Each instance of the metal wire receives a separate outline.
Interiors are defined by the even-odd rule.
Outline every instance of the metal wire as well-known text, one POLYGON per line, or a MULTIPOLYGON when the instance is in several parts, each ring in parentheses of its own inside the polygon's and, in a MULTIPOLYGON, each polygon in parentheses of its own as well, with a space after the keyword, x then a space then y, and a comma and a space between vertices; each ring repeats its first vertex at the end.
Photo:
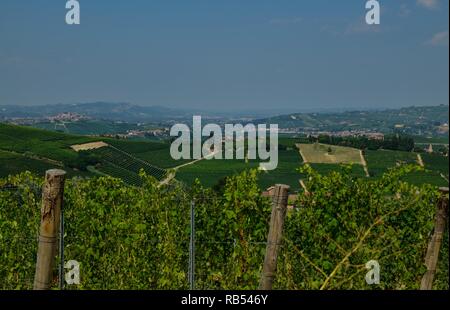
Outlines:
POLYGON ((59 286, 60 290, 64 290, 64 207, 63 202, 61 205, 60 218, 59 249, 60 260, 59 265, 59 286))
POLYGON ((195 285, 195 205, 194 201, 191 202, 190 217, 190 236, 189 257, 189 277, 190 289, 194 291, 195 285))

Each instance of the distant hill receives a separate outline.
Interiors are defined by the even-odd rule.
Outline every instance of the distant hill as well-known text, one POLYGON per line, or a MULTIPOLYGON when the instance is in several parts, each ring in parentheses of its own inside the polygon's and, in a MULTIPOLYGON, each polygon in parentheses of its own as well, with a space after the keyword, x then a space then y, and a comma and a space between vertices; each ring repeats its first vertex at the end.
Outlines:
POLYGON ((374 111, 354 111, 339 113, 295 113, 256 120, 255 123, 278 124, 280 128, 298 128, 306 131, 312 129, 322 131, 366 130, 376 131, 385 133, 398 132, 420 135, 448 135, 449 109, 449 105, 439 105, 441 106, 418 107, 408 107, 404 108, 374 111))
POLYGON ((150 122, 184 118, 193 114, 185 111, 157 106, 140 106, 127 103, 94 102, 92 103, 62 104, 30 106, 18 106, 16 105, 0 106, 0 120, 4 119, 19 118, 41 118, 68 112, 76 113, 82 115, 87 116, 91 118, 109 120, 128 122, 150 122))
POLYGON ((139 184, 140 180, 138 174, 141 169, 160 180, 165 174, 165 169, 159 168, 156 164, 167 167, 178 164, 170 158, 170 144, 159 142, 137 142, 107 138, 96 138, 49 131, 27 127, 4 124, 0 123, 0 178, 19 173, 27 170, 42 175, 47 169, 56 168, 61 168, 67 171, 70 176, 93 176, 97 174, 108 175, 122 179, 131 184, 139 184), (101 141, 107 145, 102 149, 87 151, 89 155, 75 152, 71 146, 101 141))
MULTIPOLYGON (((408 107, 397 109, 324 113, 294 113, 256 119, 258 116, 249 117, 245 119, 256 124, 278 124, 279 128, 308 132, 366 131, 388 133, 395 132, 419 136, 442 137, 448 137, 449 109, 448 104, 439 106, 419 107, 408 107)), ((193 114, 202 115, 206 122, 208 118, 213 122, 228 122, 229 116, 218 114, 205 113, 200 111, 175 109, 157 106, 140 106, 126 103, 94 102, 92 103, 62 104, 34 106, 0 106, 0 122, 17 118, 24 118, 43 119, 60 114, 69 112, 78 114, 99 121, 130 123, 159 123, 170 124, 176 122, 191 124, 193 114)), ((105 132, 116 132, 116 127, 127 127, 120 124, 107 124, 112 130, 105 130, 98 122, 94 124, 85 121, 82 126, 95 127, 92 133, 105 132)), ((84 131, 72 131, 78 133, 87 133, 84 131)), ((42 128, 51 129, 48 125, 42 128)))

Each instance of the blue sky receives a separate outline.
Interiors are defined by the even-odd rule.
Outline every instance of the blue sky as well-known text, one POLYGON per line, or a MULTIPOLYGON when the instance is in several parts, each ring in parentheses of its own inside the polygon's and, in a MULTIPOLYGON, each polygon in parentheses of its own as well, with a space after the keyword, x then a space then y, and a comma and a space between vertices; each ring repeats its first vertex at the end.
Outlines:
POLYGON ((81 0, 81 26, 65 25, 65 0, 0 0, 0 105, 19 104, 28 105, 101 101, 128 102, 136 104, 226 111, 278 109, 282 112, 297 111, 397 107, 403 106, 449 104, 448 0, 380 0, 382 10, 381 25, 369 27, 364 22, 366 0, 132 0, 81 0))

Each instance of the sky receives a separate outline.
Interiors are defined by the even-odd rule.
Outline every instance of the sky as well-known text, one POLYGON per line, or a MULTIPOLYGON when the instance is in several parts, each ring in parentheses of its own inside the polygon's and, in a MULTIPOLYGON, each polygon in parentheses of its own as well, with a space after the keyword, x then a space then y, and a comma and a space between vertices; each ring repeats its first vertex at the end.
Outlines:
POLYGON ((79 0, 81 8, 81 25, 65 24, 66 0, 0 0, 0 105, 30 105, 106 101, 214 111, 272 110, 299 112, 316 110, 373 109, 449 104, 449 21, 447 0, 381 0, 381 25, 370 26, 365 23, 365 0, 135 0, 79 0))

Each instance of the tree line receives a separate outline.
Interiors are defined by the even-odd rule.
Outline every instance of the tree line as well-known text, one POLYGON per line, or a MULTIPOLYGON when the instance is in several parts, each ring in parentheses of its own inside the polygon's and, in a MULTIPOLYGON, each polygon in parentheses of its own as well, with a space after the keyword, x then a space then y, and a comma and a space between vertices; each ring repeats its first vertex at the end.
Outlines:
POLYGON ((394 135, 387 135, 382 139, 370 139, 369 137, 363 136, 340 137, 327 135, 320 135, 317 137, 313 137, 311 136, 307 139, 312 143, 317 142, 325 144, 336 145, 340 146, 351 147, 363 150, 367 149, 370 150, 376 150, 383 149, 401 151, 405 151, 409 152, 414 150, 414 140, 411 136, 403 135, 396 134, 394 135))

